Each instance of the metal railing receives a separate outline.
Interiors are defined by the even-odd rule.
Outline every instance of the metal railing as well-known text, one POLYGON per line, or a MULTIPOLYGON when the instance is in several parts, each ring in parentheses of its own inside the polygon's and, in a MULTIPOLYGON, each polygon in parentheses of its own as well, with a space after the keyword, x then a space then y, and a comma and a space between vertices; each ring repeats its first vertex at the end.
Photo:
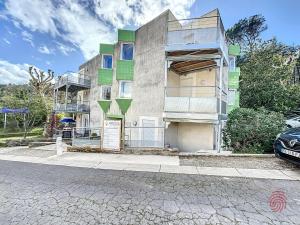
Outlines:
POLYGON ((76 127, 72 129, 72 146, 79 147, 83 147, 87 146, 92 147, 99 147, 100 149, 101 139, 101 129, 100 127, 96 128, 84 127, 76 127))
POLYGON ((89 101, 80 101, 76 102, 66 103, 68 104, 62 103, 56 103, 54 106, 54 111, 59 112, 89 112, 90 110, 90 108, 89 101))
POLYGON ((91 80, 86 75, 85 77, 78 74, 70 74, 72 75, 67 75, 59 76, 55 81, 55 88, 57 88, 66 85, 76 85, 83 86, 89 88, 91 87, 91 80))
POLYGON ((213 16, 209 17, 205 17, 189 19, 178 20, 168 21, 168 29, 167 42, 167 46, 176 45, 181 45, 200 44, 204 46, 213 45, 218 44, 222 50, 224 54, 228 57, 228 49, 226 41, 224 27, 221 18, 218 16, 213 16))
POLYGON ((135 148, 141 148, 139 147, 148 148, 163 148, 164 146, 164 136, 165 128, 163 127, 125 127, 125 149, 126 147, 135 148))

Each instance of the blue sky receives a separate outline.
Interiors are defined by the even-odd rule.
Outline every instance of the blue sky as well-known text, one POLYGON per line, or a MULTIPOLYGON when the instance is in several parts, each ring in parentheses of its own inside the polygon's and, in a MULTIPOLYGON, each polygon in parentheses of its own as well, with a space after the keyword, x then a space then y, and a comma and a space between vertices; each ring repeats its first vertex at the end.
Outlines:
POLYGON ((256 14, 263 14, 267 21, 268 29, 263 35, 264 40, 276 36, 281 41, 290 45, 300 45, 300 16, 299 12, 300 6, 300 1, 296 0, 200 0, 132 0, 127 2, 122 0, 44 0, 38 1, 26 0, 0 0, 0 83, 22 83, 28 79, 27 70, 28 65, 34 65, 43 70, 52 69, 57 75, 67 71, 76 71, 79 65, 96 54, 97 54, 99 42, 114 42, 116 38, 116 28, 136 28, 145 23, 169 7, 178 18, 197 17, 219 7, 225 28, 230 27, 240 19, 256 14))

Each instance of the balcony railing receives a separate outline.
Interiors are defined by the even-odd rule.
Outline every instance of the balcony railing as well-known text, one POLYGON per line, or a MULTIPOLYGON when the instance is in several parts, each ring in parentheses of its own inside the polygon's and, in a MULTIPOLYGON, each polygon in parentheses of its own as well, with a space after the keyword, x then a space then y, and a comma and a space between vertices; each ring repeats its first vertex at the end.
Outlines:
POLYGON ((168 51, 197 49, 202 48, 220 48, 223 52, 228 58, 228 48, 226 42, 224 28, 220 16, 213 16, 211 17, 203 17, 199 18, 191 19, 178 20, 168 21, 168 26, 167 45, 166 50, 168 51))
POLYGON ((165 92, 165 112, 186 113, 218 113, 218 98, 219 88, 215 86, 186 86, 184 87, 166 87, 165 92))
POLYGON ((75 85, 84 87, 89 88, 91 87, 91 81, 90 79, 86 77, 82 77, 79 75, 78 74, 74 75, 73 74, 71 75, 66 75, 58 77, 55 82, 55 88, 57 88, 61 87, 65 85, 75 85))
POLYGON ((64 104, 66 103, 56 103, 54 106, 54 111, 59 112, 84 112, 88 113, 90 110, 89 102, 88 101, 84 101, 82 102, 78 102, 70 103, 64 104))

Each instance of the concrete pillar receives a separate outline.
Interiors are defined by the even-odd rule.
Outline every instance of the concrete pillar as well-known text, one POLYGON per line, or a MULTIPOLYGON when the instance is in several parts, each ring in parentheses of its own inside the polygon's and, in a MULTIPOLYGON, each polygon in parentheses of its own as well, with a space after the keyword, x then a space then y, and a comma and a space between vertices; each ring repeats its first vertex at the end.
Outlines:
POLYGON ((65 99, 65 110, 67 110, 67 106, 68 94, 68 85, 66 85, 65 99))
POLYGON ((222 107, 222 100, 223 82, 223 72, 224 56, 222 56, 220 60, 219 73, 220 73, 219 80, 219 110, 218 127, 218 144, 217 149, 219 154, 221 150, 222 138, 222 125, 221 121, 222 107))
POLYGON ((62 140, 62 137, 57 137, 56 142, 56 149, 57 155, 62 155, 63 153, 64 148, 62 140))

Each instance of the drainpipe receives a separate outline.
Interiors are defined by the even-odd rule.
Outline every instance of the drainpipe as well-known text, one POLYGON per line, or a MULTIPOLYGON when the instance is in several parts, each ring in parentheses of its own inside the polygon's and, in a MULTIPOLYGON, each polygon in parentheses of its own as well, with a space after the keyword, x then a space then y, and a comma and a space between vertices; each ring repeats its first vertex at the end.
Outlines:
POLYGON ((220 60, 220 64, 219 68, 220 73, 219 80, 219 107, 218 124, 219 122, 218 129, 218 152, 219 154, 221 150, 222 136, 221 132, 222 130, 221 118, 222 110, 222 101, 223 79, 223 69, 224 57, 223 54, 220 60))

